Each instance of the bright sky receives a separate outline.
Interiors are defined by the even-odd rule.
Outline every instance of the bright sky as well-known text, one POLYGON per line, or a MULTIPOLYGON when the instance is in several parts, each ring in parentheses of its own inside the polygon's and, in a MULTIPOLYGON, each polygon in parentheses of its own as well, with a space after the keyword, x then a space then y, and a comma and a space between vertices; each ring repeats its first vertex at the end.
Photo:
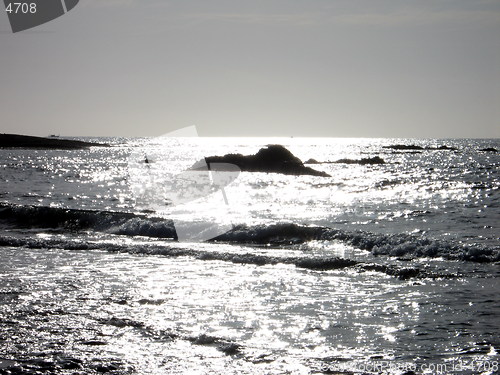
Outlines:
POLYGON ((194 124, 202 136, 270 136, 451 138, 455 137, 500 138, 500 0, 187 0, 80 0, 79 5, 67 14, 49 23, 28 31, 12 34, 6 13, 0 13, 0 131, 35 135, 156 136, 194 124))

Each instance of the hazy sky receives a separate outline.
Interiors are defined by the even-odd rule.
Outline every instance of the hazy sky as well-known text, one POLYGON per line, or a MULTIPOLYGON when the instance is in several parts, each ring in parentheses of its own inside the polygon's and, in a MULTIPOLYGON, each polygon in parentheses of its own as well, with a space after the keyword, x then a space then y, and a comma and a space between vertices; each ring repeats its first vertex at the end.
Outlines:
POLYGON ((80 0, 80 4, 66 15, 30 31, 12 34, 6 13, 0 13, 0 131, 30 134, 154 136, 194 124, 203 136, 317 136, 342 137, 500 137, 500 0, 494 0, 207 0, 80 0))

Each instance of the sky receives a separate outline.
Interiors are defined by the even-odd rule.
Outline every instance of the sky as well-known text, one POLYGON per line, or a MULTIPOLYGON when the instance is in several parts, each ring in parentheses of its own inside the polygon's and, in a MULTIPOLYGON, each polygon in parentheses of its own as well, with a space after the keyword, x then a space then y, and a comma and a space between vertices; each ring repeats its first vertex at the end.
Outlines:
POLYGON ((201 136, 246 136, 448 138, 500 138, 500 0, 98 0, 80 0, 79 5, 62 17, 33 29, 12 34, 6 13, 0 12, 0 132, 37 135, 96 136, 157 136, 195 124, 201 136))

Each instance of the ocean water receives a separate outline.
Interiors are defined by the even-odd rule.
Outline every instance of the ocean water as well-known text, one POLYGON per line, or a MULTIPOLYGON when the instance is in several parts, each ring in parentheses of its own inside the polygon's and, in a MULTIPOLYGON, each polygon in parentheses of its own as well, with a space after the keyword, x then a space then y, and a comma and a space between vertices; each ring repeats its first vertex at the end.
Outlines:
POLYGON ((166 138, 145 139, 102 138, 93 140, 113 145, 82 150, 46 150, 0 149, 0 374, 332 374, 492 374, 499 373, 500 328, 500 154, 481 150, 490 146, 500 150, 500 140, 327 139, 323 138, 166 138), (230 172, 226 181, 216 183, 221 174, 204 172, 209 178, 196 177, 199 195, 176 183, 186 170, 204 157, 232 153, 252 154, 269 144, 281 144, 302 160, 314 159, 323 162, 380 156, 386 164, 366 165, 339 163, 307 164, 315 169, 329 173, 332 177, 296 176, 271 173, 230 172), (394 150, 383 147, 396 144, 421 145, 424 150, 394 150), (445 145, 457 150, 437 149, 445 145))

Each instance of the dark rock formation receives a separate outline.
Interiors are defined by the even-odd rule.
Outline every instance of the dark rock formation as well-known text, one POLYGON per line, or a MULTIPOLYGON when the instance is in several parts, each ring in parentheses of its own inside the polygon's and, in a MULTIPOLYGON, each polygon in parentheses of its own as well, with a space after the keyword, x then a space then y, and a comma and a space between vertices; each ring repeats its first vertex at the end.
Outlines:
POLYGON ((207 163, 227 163, 236 165, 243 171, 256 172, 279 173, 290 175, 309 175, 327 177, 331 177, 327 173, 315 170, 309 167, 304 166, 301 160, 295 156, 288 150, 284 147, 280 145, 270 145, 261 149, 254 155, 231 154, 227 154, 223 156, 212 156, 205 158, 207 163))
POLYGON ((416 145, 412 145, 396 144, 398 145, 383 146, 383 148, 397 150, 424 150, 424 148, 420 146, 416 145))
POLYGON ((384 146, 382 147, 386 149, 399 150, 405 151, 426 150, 444 150, 455 151, 459 150, 457 148, 444 145, 437 147, 424 147, 416 145, 411 145, 398 144, 394 145, 384 146))
POLYGON ((381 158, 378 156, 374 156, 376 157, 368 158, 363 158, 358 160, 356 159, 341 159, 336 161, 335 163, 356 164, 364 165, 373 164, 385 164, 385 161, 381 158))
POLYGON ((446 150, 455 151, 459 150, 457 148, 444 145, 436 148, 434 147, 429 147, 425 149, 432 150, 446 150))
POLYGON ((306 164, 330 164, 335 163, 356 164, 364 165, 371 164, 385 164, 385 161, 381 158, 378 156, 376 156, 371 158, 353 159, 347 159, 347 158, 336 160, 338 161, 327 161, 321 162, 314 159, 310 159, 303 163, 306 164))
POLYGON ((498 152, 498 150, 492 147, 487 147, 489 148, 484 148, 479 150, 479 151, 488 152, 498 152))
POLYGON ((103 144, 55 138, 49 138, 30 136, 11 134, 0 134, 0 148, 23 148, 46 149, 81 149, 95 146, 108 147, 108 144, 103 144))

